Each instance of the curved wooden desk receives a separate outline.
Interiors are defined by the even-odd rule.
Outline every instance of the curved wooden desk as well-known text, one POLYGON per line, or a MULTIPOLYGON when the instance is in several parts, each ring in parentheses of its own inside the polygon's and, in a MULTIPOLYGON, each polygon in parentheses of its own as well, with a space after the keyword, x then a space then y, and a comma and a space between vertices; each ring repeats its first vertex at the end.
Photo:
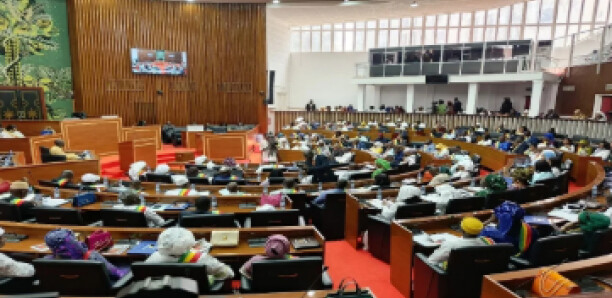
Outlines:
MULTIPOLYGON (((414 252, 413 234, 408 228, 418 228, 423 230, 428 233, 439 233, 443 232, 454 233, 458 233, 449 228, 453 224, 458 224, 463 217, 473 216, 485 221, 492 213, 492 209, 480 211, 449 215, 419 218, 414 219, 393 221, 391 228, 391 283, 406 297, 411 297, 412 263, 414 252)), ((600 164, 592 161, 588 163, 587 172, 587 179, 588 183, 575 192, 543 200, 522 205, 527 212, 539 212, 546 211, 569 202, 578 200, 589 195, 592 187, 601 183, 605 176, 605 172, 600 164)))
POLYGON ((0 168, 0 178, 11 181, 26 178, 32 183, 36 183, 40 180, 50 180, 59 176, 63 170, 69 170, 73 171, 75 177, 80 177, 84 174, 88 173, 99 174, 100 172, 100 167, 99 160, 84 160, 80 161, 76 161, 56 162, 33 165, 26 165, 3 168, 0 168))

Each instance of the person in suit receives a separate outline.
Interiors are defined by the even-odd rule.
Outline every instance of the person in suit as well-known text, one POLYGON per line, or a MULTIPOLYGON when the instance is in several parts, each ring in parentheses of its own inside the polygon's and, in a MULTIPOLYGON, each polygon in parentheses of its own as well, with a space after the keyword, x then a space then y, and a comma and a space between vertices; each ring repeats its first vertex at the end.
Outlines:
POLYGON ((221 262, 217 259, 209 254, 211 244, 204 239, 197 241, 192 232, 184 228, 178 227, 172 227, 163 231, 159 236, 157 242, 157 251, 148 257, 145 263, 192 263, 205 264, 209 278, 216 280, 224 280, 234 278, 234 273, 231 267, 221 262))
POLYGON ((435 264, 445 264, 449 259, 451 251, 454 249, 465 247, 482 246, 489 245, 491 244, 490 239, 484 239, 479 236, 484 226, 480 220, 474 217, 465 217, 461 222, 460 226, 462 233, 462 237, 457 239, 444 241, 439 248, 438 248, 428 257, 428 261, 435 264))
POLYGON ((321 205, 325 204, 326 198, 327 200, 327 195, 332 194, 334 194, 345 193, 345 189, 346 189, 348 184, 347 180, 343 179, 336 182, 336 188, 322 191, 319 195, 314 201, 313 199, 313 204, 321 205))
POLYGON ((0 138, 24 138, 25 136, 19 131, 18 131, 16 126, 12 124, 8 125, 7 125, 5 129, 0 133, 0 138))
POLYGON ((512 112, 513 108, 513 105, 511 100, 509 97, 505 97, 500 109, 500 114, 504 115, 508 115, 512 112))
POLYGON ((455 114, 459 114, 459 113, 463 112, 462 105, 461 101, 456 97, 455 96, 453 103, 453 110, 455 114))
POLYGON ((198 198, 194 201, 195 210, 191 211, 187 210, 181 212, 181 216, 191 215, 206 214, 210 214, 211 212, 211 198, 207 196, 202 196, 198 198))
POLYGON ((284 179, 283 184, 283 188, 278 190, 273 191, 269 194, 288 194, 297 193, 298 191, 296 188, 296 183, 294 178, 293 178, 288 177, 284 179))
POLYGON ((306 106, 306 111, 316 111, 316 106, 313 101, 312 98, 306 106))

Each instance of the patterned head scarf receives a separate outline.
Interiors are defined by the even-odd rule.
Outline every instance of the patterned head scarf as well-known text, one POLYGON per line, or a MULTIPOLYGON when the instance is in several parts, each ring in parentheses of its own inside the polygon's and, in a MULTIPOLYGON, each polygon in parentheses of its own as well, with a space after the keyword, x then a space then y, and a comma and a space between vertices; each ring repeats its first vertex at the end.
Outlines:
POLYGON ((501 175, 495 174, 490 174, 485 177, 485 186, 490 190, 494 192, 499 192, 503 191, 507 189, 507 185, 506 181, 501 175))
POLYGON ((54 257, 60 259, 70 259, 74 260, 83 259, 85 252, 88 250, 86 245, 78 241, 72 230, 64 229, 56 229, 47 233, 45 237, 45 242, 47 246, 51 251, 54 257))
POLYGON ((276 234, 268 237, 265 246, 265 250, 267 258, 272 258, 281 259, 285 257, 290 251, 290 243, 288 239, 284 235, 276 234))

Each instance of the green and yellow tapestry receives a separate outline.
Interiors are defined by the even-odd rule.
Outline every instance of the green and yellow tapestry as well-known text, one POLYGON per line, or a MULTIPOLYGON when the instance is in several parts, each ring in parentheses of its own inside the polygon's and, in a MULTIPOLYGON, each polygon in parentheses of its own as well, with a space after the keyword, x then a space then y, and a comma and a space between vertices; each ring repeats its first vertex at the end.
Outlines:
POLYGON ((73 94, 69 42, 66 6, 65 0, 0 0, 0 85, 9 86, 23 86, 42 87, 45 92, 48 120, 58 120, 71 115, 73 107, 73 94))

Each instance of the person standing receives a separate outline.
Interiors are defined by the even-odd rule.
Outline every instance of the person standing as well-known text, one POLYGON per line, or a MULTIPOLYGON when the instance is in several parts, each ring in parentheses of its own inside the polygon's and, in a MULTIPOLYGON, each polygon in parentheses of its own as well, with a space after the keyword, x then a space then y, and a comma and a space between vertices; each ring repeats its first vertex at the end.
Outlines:
POLYGON ((462 111, 463 113, 462 104, 456 96, 454 99, 453 106, 453 110, 455 114, 460 114, 462 111))
POLYGON ((316 111, 316 106, 313 101, 312 98, 306 106, 306 111, 316 111))
POLYGON ((502 115, 506 115, 511 113, 513 109, 513 106, 511 101, 509 97, 505 97, 507 98, 504 98, 504 102, 503 102, 501 107, 500 112, 502 115))

